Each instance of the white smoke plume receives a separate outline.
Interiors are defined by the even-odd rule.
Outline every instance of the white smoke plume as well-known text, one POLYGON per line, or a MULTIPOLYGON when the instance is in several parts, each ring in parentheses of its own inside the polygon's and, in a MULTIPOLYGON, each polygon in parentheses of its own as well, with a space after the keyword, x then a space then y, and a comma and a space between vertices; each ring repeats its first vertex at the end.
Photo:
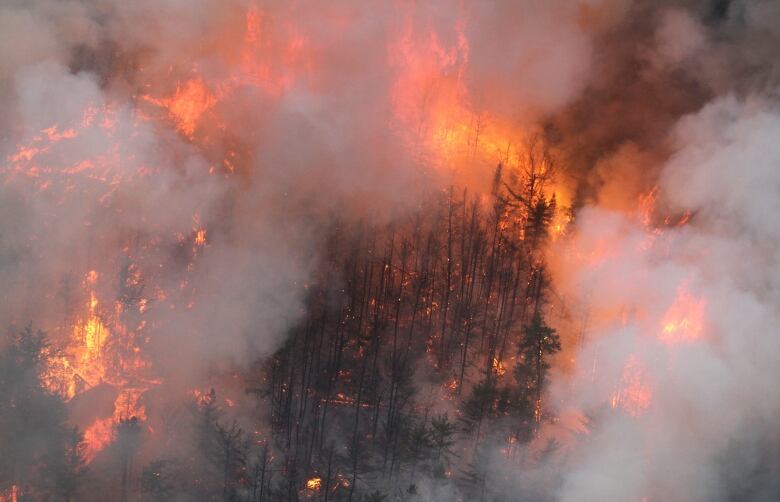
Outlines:
MULTIPOLYGON (((307 9, 284 2, 56 2, 5 2, 0 11, 3 41, 0 62, 0 92, 6 113, 0 122, 4 163, 2 270, 7 285, 2 317, 4 324, 34 322, 49 330, 63 323, 68 306, 57 304, 62 284, 78 285, 88 270, 97 270, 107 294, 123 259, 139 260, 144 273, 165 287, 166 309, 150 310, 151 322, 161 326, 150 338, 159 369, 183 376, 228 358, 240 362, 276 347, 289 323, 297 317, 309 270, 315 264, 319 227, 334 213, 350 219, 385 218, 415 208, 423 191, 434 191, 453 178, 429 152, 427 104, 438 91, 472 99, 469 114, 528 122, 571 101, 587 80, 591 48, 588 30, 582 27, 580 7, 595 16, 610 3, 529 2, 523 5, 473 3, 453 9, 448 1, 425 5, 339 2, 307 9), (158 102, 193 82, 202 82, 220 101, 205 105, 201 116, 185 110, 171 122, 158 102), (188 280, 188 298, 175 298, 183 244, 197 229, 206 229, 209 243, 188 280), (175 119, 197 121, 177 134, 175 119), (508 21, 521 11, 522 29, 508 21), (231 176, 221 158, 232 159, 231 176)), ((456 176, 484 185, 495 158, 487 158, 482 170, 456 176)))
POLYGON ((559 250, 556 284, 577 319, 579 333, 573 373, 558 376, 550 392, 562 415, 585 413, 568 423, 571 445, 558 467, 562 486, 554 492, 559 500, 773 500, 777 495, 777 462, 772 459, 779 431, 773 419, 780 404, 771 388, 777 376, 777 273, 778 228, 774 221, 778 187, 776 138, 780 121, 769 74, 735 72, 727 77, 732 91, 718 97, 726 82, 723 68, 710 66, 718 56, 723 61, 740 54, 739 67, 749 64, 743 57, 752 48, 771 9, 767 3, 732 3, 725 23, 708 33, 685 12, 667 10, 659 22, 650 64, 676 65, 679 71, 706 72, 695 77, 709 86, 713 96, 702 108, 679 119, 662 140, 660 149, 642 149, 629 142, 605 159, 595 172, 599 179, 598 204, 587 204, 579 211, 570 247, 559 250))
MULTIPOLYGON (((127 275, 147 305, 138 337, 143 340, 149 382, 167 397, 210 386, 212 375, 272 353, 301 314, 308 285, 319 262, 324 229, 335 221, 389 221, 419 209, 421 199, 456 182, 485 192, 497 162, 511 162, 526 137, 540 133, 559 153, 577 211, 569 240, 554 251, 555 287, 567 308, 586 321, 578 344, 565 350, 577 362, 559 369, 549 393, 562 415, 593 418, 552 467, 527 476, 563 481, 552 493, 560 500, 705 500, 766 499, 777 490, 771 448, 777 445, 775 382, 778 376, 776 337, 780 230, 773 222, 777 203, 780 120, 775 98, 778 7, 771 1, 682 1, 354 2, 219 1, 9 0, 0 5, 0 257, 0 326, 33 324, 49 331, 55 343, 67 341, 77 311, 90 300, 84 286, 90 280, 101 309, 112 310, 109 299, 123 296, 127 275), (655 187, 656 213, 648 220, 633 214, 636 199, 655 187)), ((431 488, 428 498, 450 497, 431 488)))

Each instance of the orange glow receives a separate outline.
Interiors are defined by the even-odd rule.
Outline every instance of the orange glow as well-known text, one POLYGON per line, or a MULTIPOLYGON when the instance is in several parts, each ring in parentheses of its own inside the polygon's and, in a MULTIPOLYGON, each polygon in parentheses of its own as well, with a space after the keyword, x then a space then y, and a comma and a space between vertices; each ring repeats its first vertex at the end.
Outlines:
POLYGON ((0 493, 0 502, 18 502, 20 495, 20 489, 18 485, 13 485, 4 493, 0 493))
MULTIPOLYGON (((65 349, 46 358, 47 363, 42 378, 48 389, 67 400, 102 383, 117 389, 112 416, 98 418, 84 429, 85 457, 89 462, 114 439, 116 425, 122 420, 133 418, 143 421, 147 419, 145 407, 142 402, 144 394, 151 384, 160 383, 143 376, 150 364, 144 359, 136 334, 144 329, 145 323, 141 321, 133 331, 119 321, 127 306, 117 301, 112 309, 103 308, 97 292, 101 276, 96 270, 90 270, 85 274, 82 285, 88 292, 84 313, 75 319, 65 349)), ((140 283, 140 271, 130 266, 126 284, 131 285, 140 283)), ((145 303, 139 300, 138 313, 143 312, 145 303)))
POLYGON ((145 408, 140 402, 141 397, 146 389, 126 389, 121 392, 116 399, 114 405, 114 412, 112 416, 98 419, 86 429, 84 434, 85 450, 85 459, 89 462, 101 451, 113 441, 115 437, 116 427, 121 420, 127 420, 133 418, 140 420, 147 420, 145 408))
MULTIPOLYGON (((509 172, 527 167, 529 145, 535 137, 535 131, 528 128, 515 116, 510 117, 494 112, 479 104, 481 99, 466 85, 471 55, 471 45, 467 35, 466 13, 462 13, 454 25, 446 29, 414 20, 410 17, 405 19, 402 33, 390 44, 387 61, 396 75, 391 91, 393 120, 410 153, 426 167, 439 171, 457 182, 486 192, 496 165, 501 164, 509 172)), ((567 188, 553 182, 543 190, 549 195, 555 192, 559 208, 571 203, 567 188)), ((554 223, 554 236, 563 234, 568 222, 562 211, 554 223)), ((549 166, 542 162, 537 168, 543 175, 549 166)))
POLYGON ((114 414, 113 418, 117 421, 135 418, 139 420, 145 420, 147 419, 145 406, 141 402, 142 396, 146 389, 142 389, 128 388, 123 390, 116 399, 114 405, 114 414))
POLYGON ((217 102, 215 97, 201 79, 192 79, 177 87, 173 95, 167 98, 160 99, 144 96, 147 101, 167 109, 168 115, 182 134, 192 139, 202 116, 217 102))
POLYGON ((457 378, 453 378, 446 382, 445 382, 444 386, 449 392, 453 393, 457 391, 458 387, 458 382, 457 378))
POLYGON ((250 45, 255 44, 260 40, 261 32, 261 13, 256 4, 251 4, 247 10, 246 17, 246 25, 245 42, 250 45))
POLYGON ((552 239, 555 240, 566 235, 568 228, 572 218, 570 214, 566 211, 556 211, 552 225, 552 239))
POLYGON ((96 420, 96 421, 84 431, 85 453, 84 451, 85 458, 88 462, 94 459, 95 455, 105 448, 114 439, 114 427, 115 425, 113 417, 96 420))
MULTIPOLYGON (((181 134, 190 140, 195 140, 197 135, 207 143, 214 141, 209 136, 223 133, 226 127, 215 106, 235 95, 236 91, 246 87, 262 90, 266 98, 278 99, 312 68, 311 52, 307 38, 295 24, 288 21, 284 22, 263 10, 256 2, 251 2, 244 14, 244 25, 240 29, 243 33, 240 39, 234 39, 232 34, 226 34, 220 43, 215 44, 211 57, 231 68, 219 78, 211 74, 207 78, 194 67, 170 68, 180 75, 186 75, 173 91, 169 88, 148 84, 142 99, 165 110, 167 117, 181 134), (203 121, 206 116, 210 117, 210 121, 203 121), (207 128, 206 122, 212 126, 207 128)), ((220 162, 232 173, 236 167, 233 159, 227 158, 220 162)))
POLYGON ((306 488, 309 490, 313 491, 317 491, 320 489, 322 481, 320 477, 313 477, 306 481, 306 488))
POLYGON ((646 228, 651 226, 653 213, 655 209, 655 205, 658 192, 658 187, 655 187, 649 192, 640 196, 637 212, 640 221, 646 228))
POLYGON ((492 361, 492 369, 494 373, 498 376, 502 376, 506 373, 506 369, 502 361, 494 357, 492 361))
POLYGON ((616 409, 620 408, 633 417, 641 416, 650 406, 652 399, 652 390, 648 383, 648 379, 645 365, 636 355, 632 354, 627 359, 623 369, 622 377, 617 389, 613 394, 611 400, 612 407, 616 409))
MULTIPOLYGON (((107 370, 104 357, 104 350, 111 333, 101 317, 99 310, 99 302, 95 292, 90 290, 89 299, 86 303, 86 316, 75 323, 72 329, 70 341, 66 356, 57 355, 48 359, 48 363, 43 378, 50 390, 59 394, 68 400, 73 398, 79 391, 94 387, 103 381, 107 370)), ((85 278, 84 285, 92 285, 97 279, 96 271, 90 271, 85 278)))
MULTIPOLYGON (((119 181, 130 171, 116 168, 124 161, 130 161, 122 167, 132 164, 133 158, 122 158, 121 154, 122 148, 114 136, 115 131, 116 113, 109 105, 87 107, 81 118, 65 125, 52 125, 25 137, 25 143, 17 145, 15 150, 5 158, 6 164, 0 164, 0 173, 5 174, 5 183, 28 180, 39 190, 48 190, 61 196, 80 186, 78 179, 88 180, 90 186, 98 186, 92 182, 99 182, 106 186, 106 191, 99 200, 101 202, 117 188, 119 181), (102 147, 92 152, 89 158, 73 159, 73 151, 86 134, 90 136, 94 135, 104 140, 102 147)), ((143 168, 139 166, 138 170, 130 175, 144 176, 143 168)))
POLYGON ((200 229, 202 230, 197 230, 195 237, 195 244, 198 246, 204 246, 206 243, 207 235, 207 231, 204 229, 200 229))
POLYGON ((389 63, 398 70, 398 76, 392 90, 392 100, 395 117, 407 135, 408 144, 414 154, 426 160, 433 160, 436 166, 451 166, 458 160, 462 161, 478 153, 488 153, 495 156, 493 160, 501 161, 514 154, 510 139, 505 132, 496 130, 494 122, 470 109, 468 91, 463 80, 468 65, 470 49, 463 22, 459 22, 454 28, 455 42, 449 46, 444 43, 436 30, 431 27, 421 30, 414 27, 411 19, 406 19, 404 33, 390 48, 389 63))
POLYGON ((228 82, 222 84, 226 93, 238 86, 247 85, 258 87, 272 96, 277 97, 290 88, 300 73, 304 72, 308 67, 307 40, 294 25, 288 23, 280 24, 270 16, 266 15, 254 1, 247 10, 245 17, 244 47, 242 51, 239 70, 231 76, 228 82))
POLYGON ((661 324, 662 329, 658 337, 661 341, 669 345, 692 342, 700 338, 702 333, 706 306, 706 301, 692 296, 688 291, 684 283, 678 290, 677 297, 664 316, 661 324))

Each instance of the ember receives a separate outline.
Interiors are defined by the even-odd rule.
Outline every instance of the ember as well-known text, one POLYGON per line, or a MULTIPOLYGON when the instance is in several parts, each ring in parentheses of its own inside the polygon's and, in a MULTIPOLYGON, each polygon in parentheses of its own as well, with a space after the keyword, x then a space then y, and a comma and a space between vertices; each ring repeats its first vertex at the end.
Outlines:
POLYGON ((0 277, 4 286, 0 306, 0 501, 295 500, 778 500, 774 417, 780 409, 770 385, 780 376, 774 329, 778 324, 780 231, 774 231, 780 159, 776 58, 780 12, 764 0, 652 2, 648 0, 342 2, 38 0, 0 6, 0 277))

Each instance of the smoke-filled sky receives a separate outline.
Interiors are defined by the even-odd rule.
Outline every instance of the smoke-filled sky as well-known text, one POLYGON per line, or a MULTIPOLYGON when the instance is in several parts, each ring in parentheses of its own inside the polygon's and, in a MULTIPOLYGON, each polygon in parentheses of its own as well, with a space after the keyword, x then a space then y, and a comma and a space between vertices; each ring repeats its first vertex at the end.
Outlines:
POLYGON ((114 278, 132 262, 144 279, 145 295, 161 308, 150 308, 146 324, 149 363, 171 392, 205 384, 214 366, 243 365, 278 348, 288 327, 301 316, 306 288, 319 261, 324 230, 336 220, 386 222, 414 212, 426 196, 456 184, 486 192, 496 163, 516 163, 530 138, 541 138, 555 151, 559 169, 558 196, 576 212, 565 243, 550 251, 556 289, 569 314, 566 356, 573 361, 558 370, 549 392, 563 413, 597 418, 625 374, 653 392, 629 413, 600 419, 586 438, 576 436, 553 468, 563 478, 554 495, 558 500, 703 500, 768 500, 778 490, 776 469, 779 361, 780 227, 775 222, 780 196, 780 122, 775 65, 780 4, 769 0, 584 0, 319 2, 230 0, 6 0, 0 4, 0 262, 0 325, 38 325, 57 337, 79 297, 67 300, 93 270, 98 298, 118 297, 123 286, 114 278), (640 198, 652 194, 656 209, 647 219, 636 213, 640 198), (671 341, 664 335, 667 323, 683 323, 684 339, 671 341), (680 297, 688 310, 675 314, 680 297))
POLYGON ((309 272, 316 263, 321 228, 333 218, 383 221, 415 210, 423 196, 455 182, 485 189, 496 162, 513 158, 537 121, 574 101, 592 76, 597 34, 618 22, 625 7, 611 2, 573 2, 486 3, 334 2, 324 3, 224 1, 106 2, 23 2, 2 4, 0 94, 6 112, 0 120, 5 181, 3 188, 2 274, 7 285, 2 315, 7 322, 61 325, 68 305, 59 305, 57 292, 68 285, 78 286, 89 269, 101 274, 97 285, 116 295, 113 277, 126 261, 136 263, 164 291, 152 293, 171 304, 152 321, 165 326, 153 339, 155 358, 175 352, 177 361, 163 361, 182 379, 226 357, 239 363, 277 347, 287 325, 297 317, 309 272), (184 241, 200 228, 207 231, 209 246, 180 288, 184 241))

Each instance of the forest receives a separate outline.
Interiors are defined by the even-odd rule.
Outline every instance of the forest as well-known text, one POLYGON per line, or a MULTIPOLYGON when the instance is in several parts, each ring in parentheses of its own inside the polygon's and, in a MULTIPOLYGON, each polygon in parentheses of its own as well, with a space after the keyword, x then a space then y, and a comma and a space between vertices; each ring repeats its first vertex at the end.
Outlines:
POLYGON ((376 0, 1 0, 0 5, 0 414, 0 502, 719 502, 780 500, 780 401, 774 382, 780 381, 780 230, 774 218, 780 208, 780 69, 780 4, 775 0, 376 0))
MULTIPOLYGON (((82 432, 67 425, 66 402, 47 385, 45 361, 54 349, 44 333, 29 326, 13 334, 13 342, 4 350, 1 366, 3 450, 7 452, 0 491, 14 490, 14 500, 73 500, 81 485, 96 475, 120 490, 118 500, 224 500, 257 502, 283 500, 418 500, 418 482, 447 486, 465 500, 502 500, 484 450, 500 448, 507 461, 528 462, 520 455, 548 416, 543 397, 550 359, 561 347, 559 336, 548 324, 550 285, 545 266, 544 250, 556 233, 556 199, 548 194, 556 167, 548 151, 535 146, 520 170, 495 169, 492 194, 487 200, 453 186, 430 199, 404 221, 385 225, 331 223, 318 272, 308 289, 303 319, 289 331, 283 346, 271 357, 257 360, 245 374, 238 375, 244 389, 260 406, 256 416, 229 419, 214 388, 196 393, 178 426, 187 428, 185 454, 142 461, 136 453, 145 433, 137 416, 124 416, 116 425, 112 441, 88 469, 83 455, 82 432)), ((542 454, 550 454, 556 445, 552 442, 542 454)))

